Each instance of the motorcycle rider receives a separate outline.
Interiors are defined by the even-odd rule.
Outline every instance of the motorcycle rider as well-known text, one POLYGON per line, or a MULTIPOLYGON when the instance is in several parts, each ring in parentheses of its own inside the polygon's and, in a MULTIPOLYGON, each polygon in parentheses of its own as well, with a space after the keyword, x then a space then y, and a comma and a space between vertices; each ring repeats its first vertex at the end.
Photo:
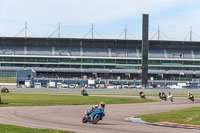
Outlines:
POLYGON ((166 95, 163 91, 161 94, 161 99, 164 100, 166 99, 166 95))
POLYGON ((162 98, 161 92, 158 93, 160 99, 161 98, 162 98))
POLYGON ((188 91, 188 96, 189 98, 192 94, 192 93, 188 91))
POLYGON ((81 94, 84 96, 88 96, 88 94, 86 90, 85 89, 87 88, 82 87, 81 94))
POLYGON ((82 87, 81 93, 82 95, 85 91, 84 87, 82 87))
POLYGON ((162 97, 166 94, 164 92, 161 93, 162 97))
MULTIPOLYGON (((89 115, 93 114, 91 113, 97 110, 98 109, 103 109, 103 111, 105 107, 105 103, 101 101, 99 104, 92 106, 92 107, 89 112, 89 115)), ((93 120, 92 116, 91 118, 91 122, 93 120)))
POLYGON ((192 99, 190 98, 194 97, 192 93, 190 92, 188 92, 188 99, 192 99))
POLYGON ((170 92, 168 92, 168 97, 172 96, 172 93, 170 92))
POLYGON ((101 101, 99 104, 92 106, 92 109, 91 107, 89 114, 90 112, 90 114, 96 110, 101 108, 102 109, 104 110, 105 106, 105 103, 101 101))
POLYGON ((140 90, 139 94, 141 98, 143 97, 144 98, 145 97, 144 92, 140 90), (143 94, 143 95, 142 96, 142 94, 143 94))
POLYGON ((171 92, 168 92, 168 99, 170 99, 173 103, 173 97, 171 92))
POLYGON ((139 94, 140 94, 141 97, 141 94, 145 93, 144 92, 140 90, 139 94))

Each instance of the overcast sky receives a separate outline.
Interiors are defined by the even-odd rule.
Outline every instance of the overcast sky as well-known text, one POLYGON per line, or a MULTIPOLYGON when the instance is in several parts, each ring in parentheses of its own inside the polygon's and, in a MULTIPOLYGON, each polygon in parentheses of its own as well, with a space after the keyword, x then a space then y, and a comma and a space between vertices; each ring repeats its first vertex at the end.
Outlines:
MULTIPOLYGON (((61 37, 83 37, 90 31, 92 23, 94 23, 95 34, 93 35, 97 38, 105 37, 106 38, 124 38, 124 34, 120 35, 127 24, 128 34, 128 38, 133 39, 141 39, 141 32, 142 14, 149 14, 150 25, 149 26, 150 33, 149 34, 149 39, 157 39, 157 35, 155 35, 159 24, 160 25, 161 35, 161 39, 166 40, 189 40, 189 37, 190 27, 192 27, 193 35, 193 40, 200 41, 200 0, 0 0, 0 36, 14 36, 22 30, 27 20, 28 27, 35 36, 40 37, 49 37, 57 28, 60 21, 62 32, 61 33, 61 37)), ((28 36, 33 37, 32 33, 28 33, 28 36)), ((57 37, 58 33, 51 36, 53 37, 57 37)), ((24 33, 23 33, 18 36, 24 36, 24 33)), ((91 37, 91 33, 87 37, 91 37)))

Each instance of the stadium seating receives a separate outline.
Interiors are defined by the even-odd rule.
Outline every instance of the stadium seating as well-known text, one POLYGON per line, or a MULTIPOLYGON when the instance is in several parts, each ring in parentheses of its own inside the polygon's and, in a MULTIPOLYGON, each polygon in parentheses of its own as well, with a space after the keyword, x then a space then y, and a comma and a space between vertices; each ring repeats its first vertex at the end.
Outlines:
POLYGON ((170 58, 175 58, 188 59, 192 59, 192 54, 190 49, 184 49, 186 50, 180 49, 166 49, 167 53, 167 57, 170 58))
MULTIPOLYGON (((61 45, 57 46, 53 44, 51 45, 52 46, 39 44, 35 45, 30 44, 24 45, 19 44, 15 45, 10 44, 0 45, 0 55, 25 55, 23 54, 30 55, 40 55, 53 56, 51 55, 60 56, 81 56, 110 57, 121 57, 125 58, 128 57, 137 58, 141 58, 142 56, 142 52, 141 48, 133 47, 111 47, 111 48, 103 46, 91 47, 88 46, 80 47, 80 45, 73 46, 65 45, 61 45)), ((168 58, 189 59, 200 59, 200 53, 198 49, 172 49, 168 48, 166 49, 150 48, 149 51, 149 58, 168 58)))
POLYGON ((165 58, 164 54, 164 50, 162 49, 149 49, 149 58, 165 58))
POLYGON ((195 58, 198 59, 200 59, 200 50, 193 50, 195 58))
POLYGON ((137 57, 136 48, 111 48, 111 56, 114 57, 137 57))
POLYGON ((80 47, 72 47, 68 46, 62 47, 56 47, 55 45, 55 55, 58 56, 80 56, 80 47))
POLYGON ((15 53, 13 54, 18 55, 24 55, 24 46, 20 45, 21 46, 15 46, 15 51, 14 49, 15 53))
POLYGON ((83 56, 95 56, 108 57, 109 56, 108 52, 108 48, 92 48, 86 47, 84 48, 83 49, 83 56))
POLYGON ((36 46, 28 45, 27 48, 27 55, 52 55, 52 48, 50 47, 40 46, 36 46))

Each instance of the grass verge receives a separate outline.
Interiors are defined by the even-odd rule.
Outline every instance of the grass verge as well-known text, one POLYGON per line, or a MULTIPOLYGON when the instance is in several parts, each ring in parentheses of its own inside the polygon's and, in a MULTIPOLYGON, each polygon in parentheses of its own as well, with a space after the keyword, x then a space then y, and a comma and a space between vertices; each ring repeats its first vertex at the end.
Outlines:
MULTIPOLYGON (((22 92, 25 94, 38 94, 38 93, 42 94, 57 95, 71 94, 80 95, 80 93, 78 92, 76 92, 72 93, 74 92, 69 93, 63 92, 22 92)), ((129 93, 95 93, 91 92, 93 93, 89 93, 89 95, 103 95, 110 96, 108 95, 123 96, 139 96, 139 94, 129 93)), ((176 93, 172 95, 175 97, 188 97, 188 94, 180 94, 176 93)), ((145 94, 147 97, 150 96, 154 97, 158 97, 158 94, 147 94, 149 93, 145 94)), ((193 93, 194 97, 196 98, 200 98, 200 93, 193 93)), ((14 92, 17 93, 23 93, 21 92, 14 92)))
POLYGON ((173 111, 161 113, 146 115, 139 116, 135 116, 135 118, 140 118, 145 121, 153 123, 158 122, 164 121, 165 122, 171 122, 176 123, 185 124, 200 125, 200 107, 192 107, 194 108, 182 109, 184 110, 173 111))
POLYGON ((0 124, 0 133, 73 133, 75 132, 63 131, 48 129, 44 129, 30 128, 18 126, 8 125, 0 124))
POLYGON ((28 94, 10 93, 1 93, 2 104, 0 104, 0 106, 40 106, 59 105, 91 105, 99 103, 100 101, 104 101, 107 104, 119 104, 136 103, 155 102, 159 101, 157 100, 144 99, 126 98, 108 97, 101 97, 87 96, 83 96, 65 95, 57 95, 39 94, 28 94))
POLYGON ((3 78, 1 76, 0 81, 0 83, 16 83, 16 78, 11 78, 13 77, 7 78, 9 77, 3 78))

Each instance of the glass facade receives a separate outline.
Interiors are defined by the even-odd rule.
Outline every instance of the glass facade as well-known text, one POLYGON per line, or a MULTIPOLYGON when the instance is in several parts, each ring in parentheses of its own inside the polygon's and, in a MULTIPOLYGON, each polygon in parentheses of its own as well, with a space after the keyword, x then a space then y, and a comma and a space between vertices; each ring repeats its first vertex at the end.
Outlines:
POLYGON ((16 77, 16 71, 0 71, 0 77, 16 77))
MULTIPOLYGON (((2 72, 0 73, 0 77, 8 76, 14 76, 17 70, 21 69, 36 68, 37 74, 42 73, 48 73, 48 75, 59 77, 80 77, 85 75, 91 77, 97 74, 97 77, 113 78, 117 79, 119 75, 121 78, 140 79, 141 70, 142 44, 142 40, 129 40, 107 39, 98 39, 64 38, 22 38, 2 37, 0 40, 0 65, 2 72)), ((200 47, 199 42, 175 41, 155 41, 149 40, 149 76, 155 79, 168 79, 195 78, 200 78, 200 47), (184 75, 180 75, 180 73, 184 73, 184 75)))
MULTIPOLYGON (((47 57, 0 57, 0 66, 5 67, 24 67, 24 68, 29 67, 33 67, 54 68, 77 68, 88 69, 92 68, 105 69, 133 69, 140 70, 141 66, 141 59, 130 59, 125 58, 121 59, 114 58, 108 59, 100 58, 102 59, 92 58, 78 58, 80 57, 75 58, 71 58, 47 57)), ((149 62, 149 70, 182 70, 199 71, 200 69, 200 60, 163 60, 165 59, 159 60, 154 60, 150 59, 149 62)))

